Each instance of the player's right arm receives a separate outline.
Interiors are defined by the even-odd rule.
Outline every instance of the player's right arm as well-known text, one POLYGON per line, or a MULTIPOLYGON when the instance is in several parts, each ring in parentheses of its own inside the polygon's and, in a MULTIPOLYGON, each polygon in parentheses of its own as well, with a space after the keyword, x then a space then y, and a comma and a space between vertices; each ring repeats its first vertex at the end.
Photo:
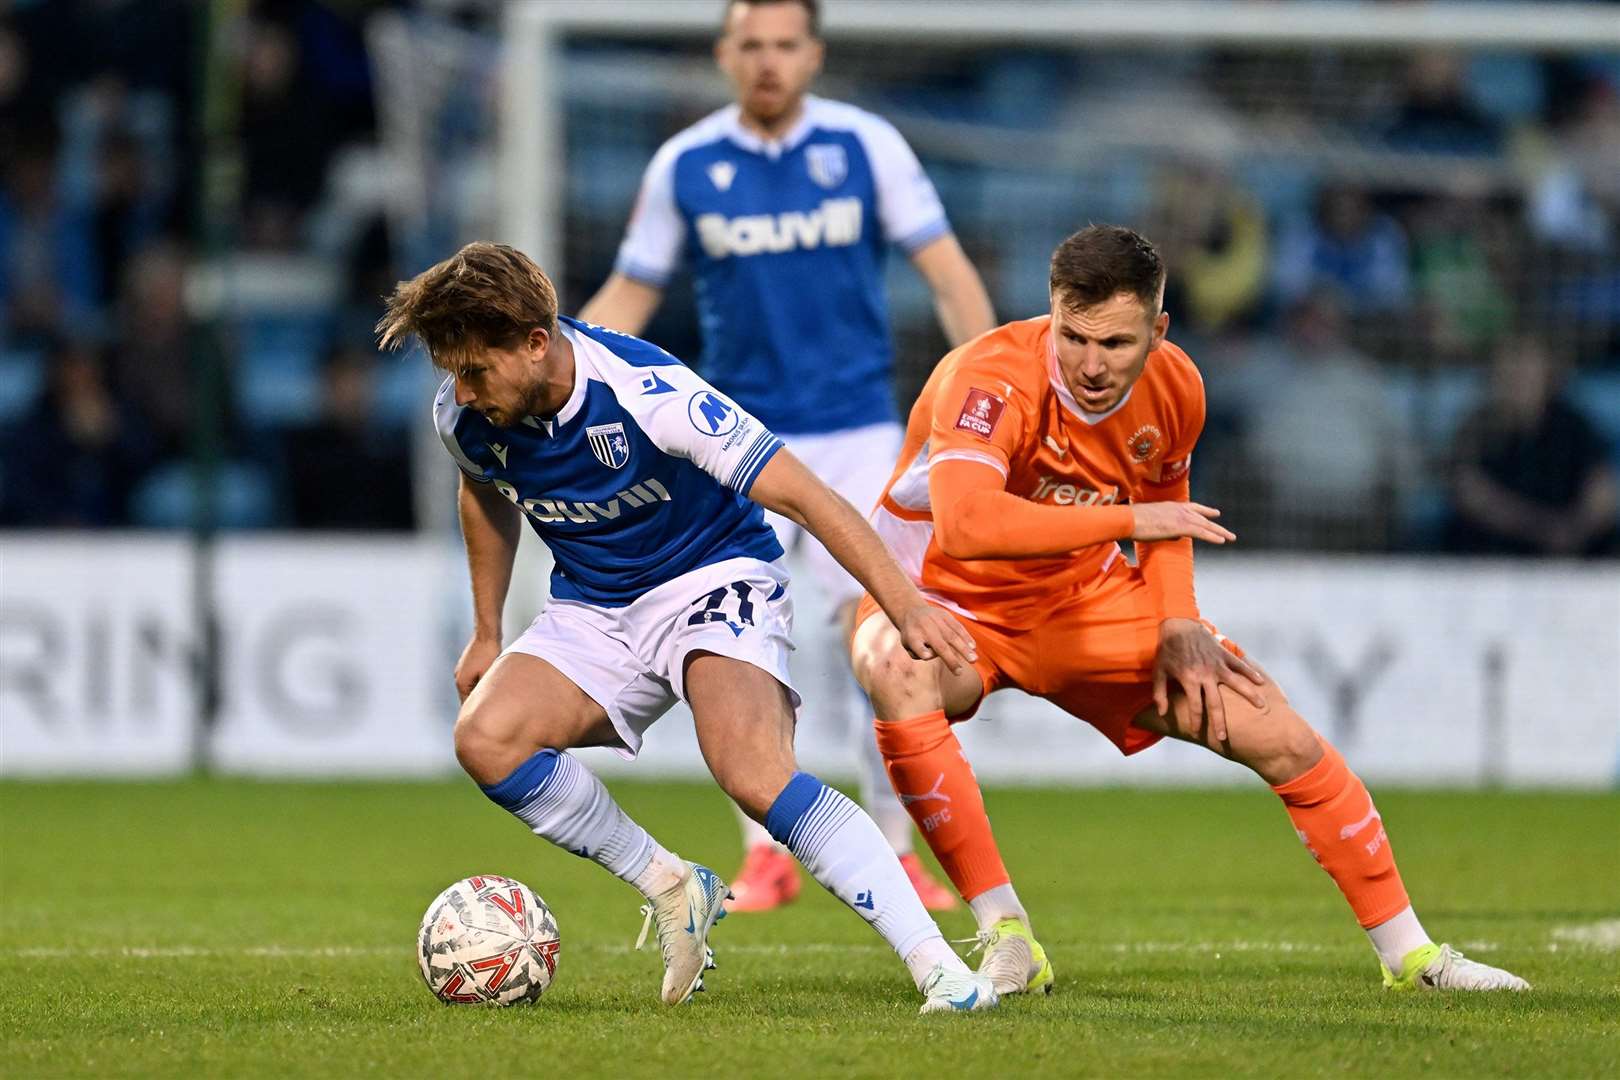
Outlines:
POLYGON ((1011 462, 1026 439, 1033 439, 1023 405, 1011 397, 1019 393, 991 368, 968 361, 949 374, 933 398, 930 439, 929 492, 936 539, 947 556, 958 559, 1061 557, 1095 545, 1127 539, 1150 541, 1186 537, 1221 544, 1236 537, 1214 521, 1220 511, 1192 502, 1159 502, 1101 506, 1042 505, 1005 490, 1011 462))
POLYGON ((581 320, 634 336, 639 336, 661 303, 663 295, 663 289, 616 271, 580 310, 578 316, 581 320))
POLYGON ((475 481, 464 472, 460 477, 458 513, 468 559, 474 610, 474 631, 455 668, 455 682, 460 696, 464 701, 501 652, 501 615, 509 586, 521 528, 520 510, 491 483, 475 481))

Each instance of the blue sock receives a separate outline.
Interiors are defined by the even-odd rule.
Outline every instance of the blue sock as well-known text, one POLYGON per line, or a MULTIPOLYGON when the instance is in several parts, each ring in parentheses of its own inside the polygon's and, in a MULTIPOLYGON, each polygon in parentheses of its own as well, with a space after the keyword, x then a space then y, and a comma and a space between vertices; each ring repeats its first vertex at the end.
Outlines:
POLYGON ((620 809, 597 777, 570 755, 548 748, 535 753, 497 784, 480 786, 486 796, 525 823, 536 834, 577 855, 591 859, 644 892, 661 891, 684 873, 684 864, 660 846, 620 809))

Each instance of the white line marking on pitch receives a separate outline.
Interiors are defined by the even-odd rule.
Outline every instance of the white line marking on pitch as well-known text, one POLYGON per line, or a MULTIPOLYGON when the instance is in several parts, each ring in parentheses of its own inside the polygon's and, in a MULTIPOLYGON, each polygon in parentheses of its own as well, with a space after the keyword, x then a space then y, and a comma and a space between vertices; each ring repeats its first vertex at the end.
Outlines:
POLYGON ((1608 919, 1585 924, 1575 924, 1556 927, 1550 932, 1556 943, 1551 947, 1555 949, 1559 943, 1583 946, 1604 951, 1620 951, 1620 919, 1608 919))
MULTIPOLYGON (((70 948, 50 947, 0 948, 0 956, 33 959, 105 958, 147 960, 201 958, 329 959, 409 955, 414 951, 402 944, 398 946, 126 946, 70 948)), ((1120 955, 1153 954, 1212 955, 1219 959, 1223 954, 1327 954, 1359 951, 1359 943, 1349 942, 1232 940, 1226 941, 1147 941, 1083 944, 1076 946, 1082 950, 1120 955)), ((1572 946, 1611 951, 1620 950, 1620 918, 1560 926, 1551 931, 1552 940, 1542 947, 1552 953, 1572 946)), ((721 955, 775 955, 888 953, 888 948, 879 944, 814 942, 773 944, 720 944, 721 955)), ((567 952, 622 955, 634 951, 629 945, 592 942, 564 946, 567 952)), ((1522 951, 1529 946, 1509 942, 1463 939, 1458 946, 1483 953, 1506 949, 1522 951)))

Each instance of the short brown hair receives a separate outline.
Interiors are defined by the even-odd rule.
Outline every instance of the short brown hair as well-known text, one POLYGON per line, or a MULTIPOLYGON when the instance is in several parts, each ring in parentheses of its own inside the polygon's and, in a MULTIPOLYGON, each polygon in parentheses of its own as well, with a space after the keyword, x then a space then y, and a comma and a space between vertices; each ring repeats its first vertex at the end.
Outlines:
POLYGON ((802 7, 807 12, 810 37, 820 38, 820 0, 725 0, 722 23, 722 33, 729 25, 729 17, 734 6, 741 4, 752 6, 762 6, 775 4, 792 3, 802 7))
POLYGON ((387 309, 375 328, 382 349, 398 348, 412 333, 421 340, 435 366, 452 371, 466 362, 471 352, 483 348, 512 348, 537 327, 555 335, 558 303, 554 285, 530 258, 506 245, 475 241, 409 281, 399 282, 387 300, 387 309))
POLYGON ((1069 236, 1056 249, 1051 259, 1049 284, 1053 294, 1071 309, 1082 309, 1102 303, 1122 292, 1136 296, 1150 313, 1157 314, 1160 294, 1165 278, 1165 265, 1153 244, 1136 231, 1121 226, 1092 224, 1069 236))

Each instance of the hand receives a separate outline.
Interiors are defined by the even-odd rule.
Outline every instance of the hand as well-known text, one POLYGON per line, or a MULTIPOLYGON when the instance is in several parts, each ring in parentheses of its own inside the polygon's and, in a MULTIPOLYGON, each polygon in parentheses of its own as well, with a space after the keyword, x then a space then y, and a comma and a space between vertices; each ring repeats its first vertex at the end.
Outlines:
POLYGON ((1153 672, 1153 692, 1155 705, 1161 716, 1170 713, 1169 682, 1173 679, 1184 691, 1191 720, 1197 721, 1206 714, 1216 744, 1225 744, 1229 739, 1219 685, 1229 686, 1257 708, 1265 709, 1265 700, 1259 689, 1267 682, 1263 673, 1221 645, 1200 622, 1189 619, 1165 619, 1160 628, 1160 641, 1153 672))
POLYGON ((477 684, 499 656, 502 644, 498 638, 482 636, 475 634, 465 648, 454 670, 454 679, 460 700, 464 702, 477 684))
POLYGON ((952 615, 923 601, 908 609, 901 617, 898 626, 902 641, 910 656, 919 660, 942 659, 952 674, 959 675, 976 660, 976 646, 973 639, 952 615))
POLYGON ((1184 537, 1220 544, 1236 539, 1235 534, 1214 522, 1221 515, 1218 509, 1191 502, 1172 501, 1131 504, 1135 523, 1129 538, 1136 541, 1176 540, 1184 537))

